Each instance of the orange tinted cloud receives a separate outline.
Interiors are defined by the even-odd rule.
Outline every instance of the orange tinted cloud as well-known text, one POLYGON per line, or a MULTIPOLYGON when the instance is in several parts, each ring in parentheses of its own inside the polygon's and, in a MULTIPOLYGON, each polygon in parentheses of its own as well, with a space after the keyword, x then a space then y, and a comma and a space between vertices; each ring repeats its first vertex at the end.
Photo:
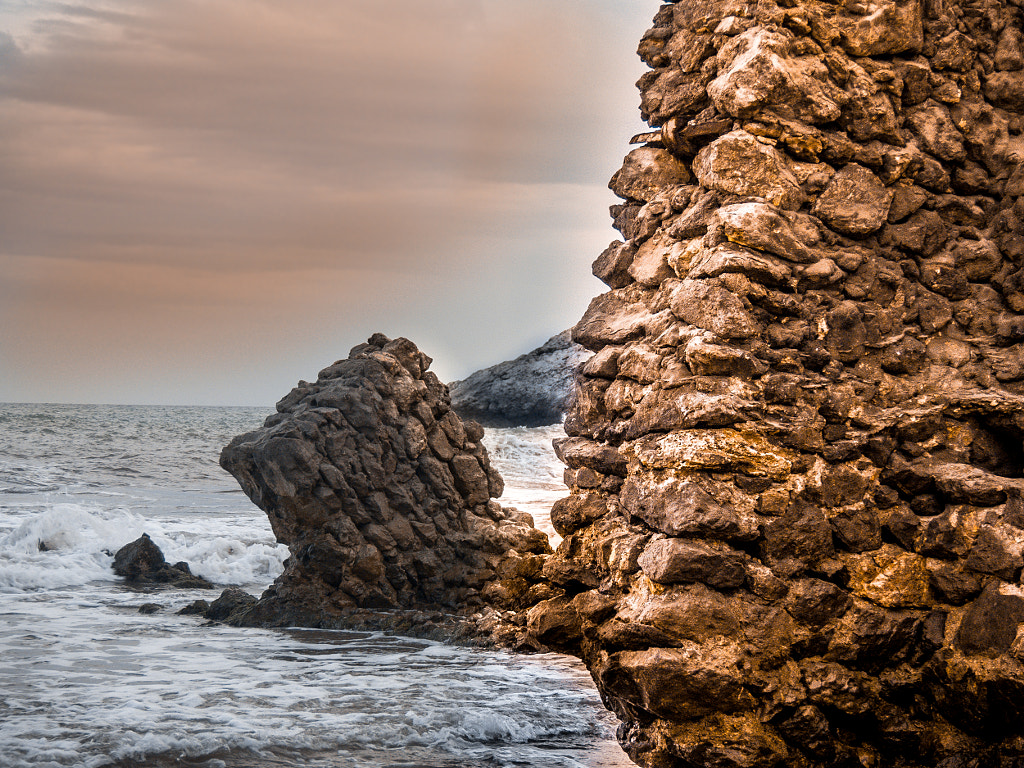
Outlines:
POLYGON ((179 0, 143 4, 111 1, 102 3, 25 4, 0 42, 0 399, 110 399, 125 391, 112 372, 128 377, 137 401, 266 402, 282 392, 276 381, 306 377, 376 329, 407 334, 434 356, 440 374, 451 378, 515 353, 570 324, 601 286, 586 278, 589 263, 612 235, 603 207, 613 200, 603 188, 635 123, 635 42, 654 9, 600 0, 497 2, 493 0, 359 1, 179 0), (72 362, 83 381, 78 395, 52 382, 63 361, 72 362), (273 385, 255 387, 247 373, 254 364, 275 372, 273 385))

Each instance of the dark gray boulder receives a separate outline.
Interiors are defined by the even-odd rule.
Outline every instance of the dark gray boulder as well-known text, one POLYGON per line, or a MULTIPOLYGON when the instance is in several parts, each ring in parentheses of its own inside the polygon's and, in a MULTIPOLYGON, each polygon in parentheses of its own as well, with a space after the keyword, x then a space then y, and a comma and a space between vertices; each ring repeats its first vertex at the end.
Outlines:
POLYGON ((140 538, 124 546, 115 553, 112 567, 115 574, 124 577, 127 583, 134 585, 161 585, 186 589, 211 589, 215 586, 206 579, 193 574, 188 564, 184 562, 167 564, 163 552, 144 532, 140 538))
POLYGON ((232 615, 243 613, 254 605, 257 601, 255 597, 238 588, 228 588, 214 601, 207 608, 204 613, 206 618, 216 621, 229 621, 232 615))

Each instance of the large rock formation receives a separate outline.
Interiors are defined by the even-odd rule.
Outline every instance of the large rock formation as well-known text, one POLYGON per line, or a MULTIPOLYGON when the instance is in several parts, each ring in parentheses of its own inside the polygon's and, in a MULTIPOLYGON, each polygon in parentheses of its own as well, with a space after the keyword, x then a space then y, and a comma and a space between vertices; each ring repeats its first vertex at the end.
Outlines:
POLYGON ((624 241, 611 244, 593 268, 612 289, 594 300, 573 335, 592 351, 559 448, 572 494, 554 506, 551 522, 564 539, 543 572, 567 593, 532 608, 529 627, 545 644, 583 657, 608 705, 621 718, 620 741, 633 760, 648 768, 788 766, 1018 766, 1024 764, 1024 498, 1024 136, 1024 68, 1020 8, 1004 0, 875 0, 837 4, 812 0, 686 0, 661 7, 638 52, 652 70, 639 81, 642 114, 657 130, 640 136, 610 186, 626 202, 611 209, 624 241))
POLYGON ((524 607, 552 593, 538 582, 544 554, 551 552, 545 535, 534 528, 530 515, 504 509, 491 499, 502 494, 502 480, 489 464, 479 424, 462 421, 450 408, 447 388, 427 369, 431 360, 406 339, 391 340, 379 334, 353 349, 349 357, 324 369, 315 383, 302 382, 277 404, 277 413, 267 419, 264 427, 236 438, 222 450, 221 465, 237 479, 250 499, 267 513, 276 538, 290 547, 284 572, 257 603, 230 617, 234 623, 330 627, 353 626, 353 618, 368 610, 456 612, 479 611, 488 601, 502 608, 524 607))
POLYGON ((452 407, 462 418, 475 420, 489 427, 542 426, 561 422, 575 386, 576 371, 593 353, 571 340, 570 331, 566 330, 550 339, 540 347, 511 361, 506 361, 474 373, 465 379, 449 384, 452 407))

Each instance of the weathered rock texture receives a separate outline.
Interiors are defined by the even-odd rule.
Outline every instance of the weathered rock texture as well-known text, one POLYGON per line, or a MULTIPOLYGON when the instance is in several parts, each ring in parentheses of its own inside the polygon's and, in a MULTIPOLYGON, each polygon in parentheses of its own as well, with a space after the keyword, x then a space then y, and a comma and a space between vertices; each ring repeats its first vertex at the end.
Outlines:
POLYGON ((268 514, 275 536, 291 550, 285 570, 255 605, 230 610, 232 622, 259 625, 351 626, 359 610, 474 611, 485 607, 485 599, 503 608, 522 607, 551 594, 543 584, 530 592, 550 548, 545 535, 534 528, 530 515, 504 509, 491 499, 502 494, 503 481, 489 464, 479 424, 462 421, 450 408, 447 388, 427 369, 431 360, 406 339, 391 340, 379 334, 321 372, 316 383, 302 382, 276 405, 278 413, 267 418, 264 428, 237 437, 221 451, 221 465, 237 479, 250 499, 268 514))
POLYGON ((543 572, 567 593, 532 608, 529 627, 544 643, 583 657, 608 705, 621 718, 620 741, 636 763, 653 766, 1018 766, 1024 764, 1024 499, 1024 161, 1021 9, 1001 0, 875 0, 835 4, 813 0, 687 0, 661 7, 638 52, 653 69, 640 80, 642 115, 658 130, 640 136, 610 186, 626 202, 611 209, 624 241, 611 244, 593 269, 613 289, 595 299, 573 334, 592 351, 559 448, 572 494, 552 510, 552 524, 565 538, 543 572))
POLYGON ((475 420, 488 427, 538 426, 556 424, 562 420, 574 389, 577 370, 593 353, 571 340, 570 331, 566 330, 550 339, 537 349, 511 360, 477 371, 465 379, 449 384, 452 407, 462 418, 475 420))

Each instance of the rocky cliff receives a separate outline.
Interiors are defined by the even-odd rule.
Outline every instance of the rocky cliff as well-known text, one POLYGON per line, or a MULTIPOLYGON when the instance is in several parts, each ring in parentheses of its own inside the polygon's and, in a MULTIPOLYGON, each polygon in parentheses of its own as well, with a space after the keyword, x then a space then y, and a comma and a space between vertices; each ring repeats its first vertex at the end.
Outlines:
POLYGON ((1024 61, 1020 7, 1005 0, 877 0, 837 3, 808 0, 684 0, 661 7, 638 52, 651 69, 639 82, 642 115, 656 130, 639 136, 610 187, 624 202, 611 210, 621 236, 595 261, 594 272, 612 289, 594 300, 572 336, 592 351, 558 446, 572 494, 552 509, 552 522, 564 539, 543 571, 565 593, 530 610, 530 630, 547 645, 581 656, 621 724, 620 742, 636 763, 651 768, 788 766, 1017 766, 1024 763, 1024 585, 1024 223, 1024 61))
POLYGON ((553 337, 533 351, 474 373, 465 379, 449 384, 452 407, 462 418, 475 420, 489 427, 540 426, 559 423, 564 416, 575 385, 576 371, 593 353, 572 341, 568 330, 553 337))
POLYGON ((220 464, 237 479, 250 499, 267 513, 275 536, 291 550, 283 573, 255 604, 245 604, 229 618, 235 623, 270 626, 349 627, 372 622, 372 612, 382 611, 382 625, 394 625, 395 610, 416 613, 401 627, 414 632, 451 614, 474 615, 478 625, 457 631, 497 635, 501 641, 516 642, 516 616, 501 619, 500 610, 522 608, 552 594, 550 587, 538 583, 544 555, 551 552, 545 534, 535 529, 529 515, 503 508, 491 499, 502 494, 503 482, 488 460, 479 423, 462 421, 451 409, 447 389, 428 368, 431 360, 405 338, 392 340, 378 334, 320 373, 316 383, 302 382, 277 404, 277 411, 262 428, 235 438, 221 453, 220 464))

